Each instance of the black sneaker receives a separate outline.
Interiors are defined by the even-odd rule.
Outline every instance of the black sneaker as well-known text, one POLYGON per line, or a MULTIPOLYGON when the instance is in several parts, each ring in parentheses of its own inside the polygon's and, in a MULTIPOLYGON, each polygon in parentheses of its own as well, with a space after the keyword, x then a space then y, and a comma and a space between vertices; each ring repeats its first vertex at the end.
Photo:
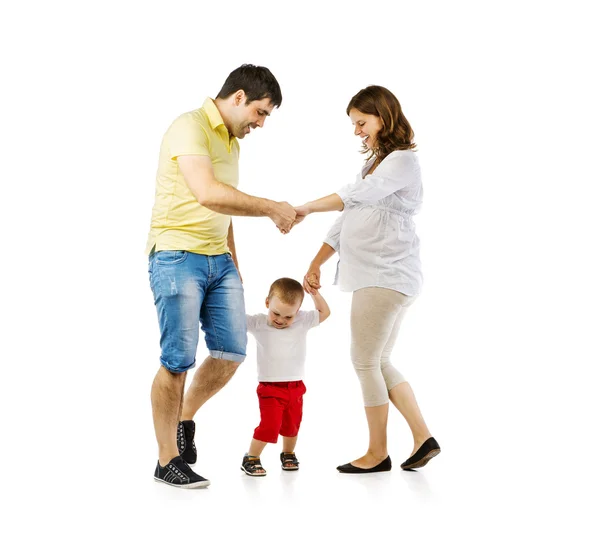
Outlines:
POLYGON ((187 420, 178 422, 177 435, 177 441, 179 453, 185 462, 191 465, 196 463, 197 459, 197 453, 194 441, 195 431, 195 424, 193 420, 187 420))
POLYGON ((158 461, 154 476, 155 480, 174 486, 185 488, 196 488, 210 486, 210 481, 195 473, 181 457, 177 456, 170 461, 167 465, 161 467, 158 461))

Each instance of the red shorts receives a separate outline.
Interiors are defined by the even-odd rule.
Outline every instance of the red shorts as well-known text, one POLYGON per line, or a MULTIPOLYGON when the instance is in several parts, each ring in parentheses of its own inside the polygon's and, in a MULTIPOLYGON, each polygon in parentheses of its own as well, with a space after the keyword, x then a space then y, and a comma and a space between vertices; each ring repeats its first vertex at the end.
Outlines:
POLYGON ((260 382, 257 389, 261 418, 260 424, 254 431, 254 439, 270 443, 276 443, 279 435, 286 437, 293 437, 297 436, 302 418, 303 394, 307 391, 303 381, 292 381, 290 382, 260 382))

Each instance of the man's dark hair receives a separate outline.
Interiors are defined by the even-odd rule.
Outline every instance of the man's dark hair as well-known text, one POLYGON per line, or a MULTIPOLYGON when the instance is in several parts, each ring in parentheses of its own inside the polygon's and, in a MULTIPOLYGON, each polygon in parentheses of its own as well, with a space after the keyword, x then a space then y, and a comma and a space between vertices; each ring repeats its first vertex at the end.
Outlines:
POLYGON ((282 96, 279 84, 268 68, 249 64, 244 64, 230 73, 219 93, 216 98, 225 99, 240 89, 245 92, 247 99, 247 104, 253 101, 268 98, 275 107, 280 107, 282 100, 282 96))

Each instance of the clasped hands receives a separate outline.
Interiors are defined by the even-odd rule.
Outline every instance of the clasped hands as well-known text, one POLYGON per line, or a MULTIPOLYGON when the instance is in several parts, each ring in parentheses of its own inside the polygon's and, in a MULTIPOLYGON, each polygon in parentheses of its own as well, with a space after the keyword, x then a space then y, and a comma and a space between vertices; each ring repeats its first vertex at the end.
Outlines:
POLYGON ((277 202, 275 207, 270 217, 282 234, 288 234, 293 227, 301 222, 310 212, 309 208, 306 205, 295 207, 286 202, 277 202))
MULTIPOLYGON (((313 211, 306 205, 292 207, 288 202, 278 202, 276 211, 271 214, 271 218, 274 222, 282 234, 287 234, 296 225, 303 221, 305 217, 313 211)), ((303 288, 310 294, 316 294, 320 286, 320 268, 311 264, 309 269, 303 280, 303 288)))

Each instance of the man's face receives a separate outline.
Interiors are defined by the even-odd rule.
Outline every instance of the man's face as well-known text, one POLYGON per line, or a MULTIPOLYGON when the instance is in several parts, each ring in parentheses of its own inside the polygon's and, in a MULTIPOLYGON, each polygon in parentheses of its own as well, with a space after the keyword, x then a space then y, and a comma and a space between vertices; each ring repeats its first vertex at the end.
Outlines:
POLYGON ((298 312, 301 304, 300 300, 292 304, 288 304, 280 300, 278 296, 272 294, 272 297, 266 299, 266 306, 268 309, 268 324, 278 329, 288 328, 293 323, 298 312))
POLYGON ((240 139, 242 139, 256 127, 263 127, 266 119, 270 114, 274 108, 274 106, 269 98, 253 101, 247 104, 247 99, 245 93, 240 90, 235 96, 231 123, 232 129, 231 134, 240 139))

